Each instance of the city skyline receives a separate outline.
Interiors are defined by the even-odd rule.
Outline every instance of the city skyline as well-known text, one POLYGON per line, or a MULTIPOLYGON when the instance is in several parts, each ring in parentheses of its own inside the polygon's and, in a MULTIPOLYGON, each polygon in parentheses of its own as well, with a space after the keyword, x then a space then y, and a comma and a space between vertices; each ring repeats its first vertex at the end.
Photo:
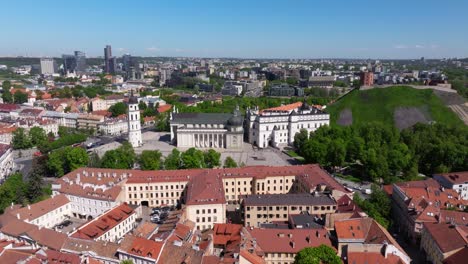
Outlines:
POLYGON ((5 4, 5 14, 0 17, 0 23, 8 26, 3 28, 3 36, 9 36, 8 41, 0 42, 0 56, 57 57, 78 50, 85 52, 88 57, 102 57, 104 45, 113 45, 113 55, 119 57, 127 53, 138 56, 159 57, 182 57, 306 59, 310 58, 399 59, 468 57, 468 36, 461 33, 468 20, 463 12, 468 7, 468 3, 460 1, 441 4, 435 1, 394 1, 392 6, 384 6, 363 0, 350 2, 310 3, 306 1, 260 1, 254 2, 238 1, 234 4, 211 1, 198 1, 194 3, 175 1, 141 2, 137 3, 124 1, 102 2, 82 1, 80 6, 74 6, 71 14, 69 4, 58 1, 28 1, 24 4, 12 3, 5 4))

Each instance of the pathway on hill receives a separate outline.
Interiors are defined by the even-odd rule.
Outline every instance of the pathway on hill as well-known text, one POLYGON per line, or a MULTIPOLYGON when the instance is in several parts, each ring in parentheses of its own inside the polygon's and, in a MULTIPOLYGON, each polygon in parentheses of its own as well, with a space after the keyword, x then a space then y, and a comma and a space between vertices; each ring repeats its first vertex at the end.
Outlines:
POLYGON ((468 125, 468 104, 463 97, 456 93, 447 92, 439 91, 434 91, 435 94, 461 119, 465 124, 466 125, 468 125))

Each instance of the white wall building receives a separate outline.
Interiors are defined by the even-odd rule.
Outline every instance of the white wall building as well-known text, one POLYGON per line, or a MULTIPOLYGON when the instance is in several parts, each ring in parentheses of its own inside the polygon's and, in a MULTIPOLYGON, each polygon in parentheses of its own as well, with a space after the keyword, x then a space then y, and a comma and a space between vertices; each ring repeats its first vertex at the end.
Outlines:
POLYGON ((116 136, 128 133, 128 121, 125 119, 108 119, 103 122, 103 123, 99 125, 99 130, 101 131, 101 135, 109 135, 116 136))
POLYGON ((464 171, 466 172, 454 172, 442 174, 436 174, 434 175, 434 179, 438 181, 442 186, 446 188, 455 190, 460 196, 463 200, 468 200, 468 171, 464 171))
POLYGON ((15 164, 13 158, 12 149, 10 145, 0 143, 0 184, 11 174, 15 166, 15 164))
POLYGON ((301 129, 305 129, 309 132, 313 132, 323 125, 329 125, 330 121, 330 115, 316 108, 301 102, 291 104, 259 111, 259 108, 247 110, 247 132, 248 142, 261 148, 265 148, 269 146, 280 147, 291 145, 294 141, 294 137, 301 129))
POLYGON ((71 204, 68 198, 62 194, 54 195, 50 198, 46 200, 20 208, 16 210, 11 211, 10 214, 14 215, 19 219, 31 224, 33 224, 39 227, 52 228, 57 225, 64 221, 67 217, 71 216, 71 204))
POLYGON ((137 211, 126 203, 123 203, 108 211, 104 214, 82 226, 71 234, 70 237, 97 241, 100 240, 112 242, 116 242, 119 240, 129 232, 133 230, 137 225, 136 220, 138 217, 137 211))
POLYGON ((143 144, 142 139, 141 131, 140 114, 138 103, 138 98, 133 95, 133 91, 132 89, 131 95, 129 99, 128 106, 128 121, 129 143, 135 148, 140 146, 143 144))

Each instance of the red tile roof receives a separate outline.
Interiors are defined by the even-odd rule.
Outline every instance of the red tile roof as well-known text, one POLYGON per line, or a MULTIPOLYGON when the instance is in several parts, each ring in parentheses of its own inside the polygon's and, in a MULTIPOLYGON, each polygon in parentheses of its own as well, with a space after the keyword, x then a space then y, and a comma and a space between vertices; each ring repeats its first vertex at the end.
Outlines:
POLYGON ((95 219, 81 227, 75 232, 70 237, 85 239, 93 240, 97 239, 105 233, 124 221, 129 217, 135 212, 132 207, 124 203, 110 210, 103 215, 95 219))
POLYGON ((9 112, 14 111, 20 109, 20 106, 16 104, 0 104, 0 112, 9 112))
POLYGON ((170 104, 167 104, 163 105, 157 108, 157 112, 159 113, 163 113, 169 111, 172 107, 172 105, 170 104))
POLYGON ((327 230, 325 229, 267 229, 255 228, 248 231, 251 235, 257 241, 257 245, 261 248, 263 252, 270 253, 296 253, 306 247, 314 247, 319 246, 322 244, 332 247, 332 244, 327 230))
POLYGON ((140 256, 157 260, 159 257, 163 248, 164 244, 163 242, 159 242, 150 240, 143 238, 135 237, 131 235, 126 235, 124 238, 118 251, 121 251, 131 255, 140 256))
POLYGON ((196 179, 189 182, 187 189, 186 201, 186 205, 209 204, 222 204, 226 203, 225 197, 223 189, 223 185, 222 181, 220 177, 214 177, 207 172, 209 171, 206 171, 200 175, 196 177, 196 179))
POLYGON ((461 172, 453 172, 442 174, 436 174, 444 178, 453 184, 463 184, 467 182, 468 182, 468 171, 465 171, 461 172))
POLYGON ((399 257, 395 255, 391 254, 388 254, 387 259, 385 256, 378 252, 348 252, 347 255, 347 263, 352 264, 369 264, 373 263, 384 264, 398 264, 403 263, 399 257))
POLYGON ((70 202, 68 198, 65 195, 61 194, 50 198, 28 206, 20 208, 20 209, 9 212, 15 216, 19 215, 21 220, 25 220, 27 219, 30 221, 48 213, 53 210, 57 209, 65 205, 70 202))
POLYGON ((295 103, 294 103, 286 105, 282 105, 282 106, 265 109, 264 108, 263 112, 268 111, 266 112, 283 111, 291 111, 302 106, 303 103, 301 102, 297 102, 295 103))
POLYGON ((241 249, 240 252, 240 256, 244 258, 252 264, 264 264, 266 263, 264 259, 243 249, 241 249))
POLYGON ((213 230, 213 243, 215 246, 218 245, 225 246, 229 243, 230 244, 236 243, 239 244, 241 239, 241 231, 243 227, 242 225, 236 224, 215 224, 213 230))
POLYGON ((347 219, 339 221, 335 221, 335 231, 339 242, 345 242, 350 240, 358 242, 365 244, 383 244, 388 243, 398 248, 401 252, 405 252, 395 240, 388 232, 386 229, 379 224, 372 218, 355 218, 351 219, 347 219))
POLYGON ((459 264, 466 263, 468 259, 468 247, 466 247, 461 250, 450 256, 443 261, 444 264, 459 264))
POLYGON ((424 230, 429 233, 434 241, 438 246, 440 250, 444 253, 454 250, 462 248, 468 245, 468 227, 464 226, 456 226, 448 224, 442 223, 424 223, 424 230))

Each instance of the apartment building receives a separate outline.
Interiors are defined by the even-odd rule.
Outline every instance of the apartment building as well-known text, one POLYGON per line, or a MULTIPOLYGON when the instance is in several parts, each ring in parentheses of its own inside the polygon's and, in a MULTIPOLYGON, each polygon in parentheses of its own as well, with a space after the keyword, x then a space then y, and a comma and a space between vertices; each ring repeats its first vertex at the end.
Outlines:
POLYGON ((401 233, 407 236, 414 242, 419 242, 421 232, 424 223, 438 222, 440 215, 442 209, 458 210, 463 211, 468 205, 468 201, 460 199, 458 194, 455 190, 443 188, 437 181, 431 179, 421 181, 416 181, 393 184, 390 190, 386 189, 391 194, 393 215, 395 223, 399 228, 401 233))
MULTIPOLYGON (((255 166, 239 168, 154 171, 126 170, 90 168, 78 169, 57 180, 53 186, 54 192, 66 194, 72 203, 72 210, 74 214, 83 217, 94 217, 124 201, 132 205, 160 206, 185 204, 188 219, 196 223, 196 229, 205 229, 210 228, 216 223, 225 223, 226 203, 239 204, 242 196, 248 194, 259 194, 274 193, 279 194, 297 192, 311 193, 317 191, 336 195, 346 193, 345 189, 317 165, 304 165, 302 166, 285 166, 281 167, 255 166)), ((319 213, 333 211, 335 208, 315 211, 319 213)))
POLYGON ((287 229, 254 228, 250 229, 247 229, 249 234, 254 240, 257 246, 257 251, 263 252, 263 258, 267 264, 293 264, 296 254, 305 247, 316 247, 323 244, 332 247, 332 243, 330 239, 330 235, 326 229, 287 229))
POLYGON ((442 186, 446 188, 455 190, 460 196, 462 200, 468 200, 468 171, 464 171, 466 172, 454 172, 442 174, 435 174, 433 178, 439 182, 442 186))
POLYGON ((283 222, 288 221, 290 215, 303 214, 308 214, 322 216, 329 213, 334 213, 336 210, 336 201, 327 195, 317 196, 310 194, 299 194, 275 194, 253 195, 246 196, 243 201, 244 221, 246 226, 259 227, 262 223, 283 222))
POLYGON ((115 207, 124 201, 123 185, 126 179, 132 174, 131 170, 96 169, 96 168, 82 168, 73 171, 56 180, 52 185, 53 194, 65 194, 71 203, 71 209, 73 217, 87 218, 92 219, 115 207))
POLYGON ((136 219, 139 217, 135 207, 134 208, 125 203, 124 203, 110 210, 104 214, 82 226, 71 234, 70 237, 88 240, 101 240, 105 241, 116 242, 136 227, 136 219))
POLYGON ((434 264, 440 264, 445 263, 444 260, 468 247, 467 235, 468 233, 468 227, 464 225, 455 225, 448 223, 424 223, 424 227, 421 233, 421 242, 420 247, 424 252, 426 256, 426 260, 434 264))
POLYGON ((154 264, 161 263, 159 260, 165 244, 164 242, 155 241, 131 235, 126 235, 117 251, 118 256, 121 261, 126 260, 130 260, 134 263, 139 264, 154 264))
POLYGON ((361 259, 368 259, 370 263, 401 263, 408 264, 412 261, 406 253, 384 227, 377 223, 374 219, 365 217, 366 218, 355 218, 337 221, 335 223, 335 229, 338 246, 338 255, 348 260, 348 263, 363 263, 361 259))
POLYGON ((9 211, 9 215, 10 213, 19 219, 28 223, 33 224, 39 227, 51 228, 57 225, 71 215, 71 204, 68 198, 62 194, 54 195, 50 198, 18 209, 9 211))

